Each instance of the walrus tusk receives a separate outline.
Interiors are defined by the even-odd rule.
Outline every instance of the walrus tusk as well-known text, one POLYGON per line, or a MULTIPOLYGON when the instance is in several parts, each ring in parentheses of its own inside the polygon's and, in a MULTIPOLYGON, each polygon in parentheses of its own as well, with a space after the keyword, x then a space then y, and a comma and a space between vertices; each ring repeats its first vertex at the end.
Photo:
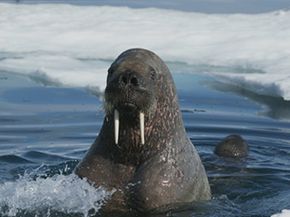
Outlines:
POLYGON ((119 132, 119 114, 118 110, 115 109, 114 112, 114 132, 115 140, 115 144, 118 144, 119 132))
POLYGON ((144 145, 145 144, 144 129, 144 113, 142 112, 140 112, 140 126, 141 140, 141 144, 144 145))

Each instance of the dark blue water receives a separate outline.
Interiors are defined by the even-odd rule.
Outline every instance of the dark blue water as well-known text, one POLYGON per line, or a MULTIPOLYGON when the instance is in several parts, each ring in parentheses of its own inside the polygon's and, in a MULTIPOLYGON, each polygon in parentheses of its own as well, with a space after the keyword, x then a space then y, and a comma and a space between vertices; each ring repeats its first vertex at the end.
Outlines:
MULTIPOLYGON (((255 95, 240 88, 230 87, 217 82, 213 78, 196 73, 192 74, 174 73, 177 88, 185 125, 188 135, 197 148, 207 171, 213 194, 212 201, 196 204, 192 209, 169 214, 173 216, 269 216, 286 208, 290 208, 290 136, 289 104, 278 99, 255 95), (248 141, 250 148, 249 156, 242 160, 223 159, 213 154, 214 147, 223 138, 230 134, 240 134, 248 141), (284 112, 279 115, 272 115, 280 110, 284 112)), ((94 140, 101 127, 103 116, 102 103, 100 98, 83 88, 76 88, 45 86, 35 82, 24 76, 1 71, 0 76, 0 216, 86 216, 91 208, 95 207, 94 201, 99 199, 94 197, 101 192, 94 193, 88 186, 71 175, 74 168, 94 140)), ((169 64, 173 72, 183 72, 178 64, 169 64)))

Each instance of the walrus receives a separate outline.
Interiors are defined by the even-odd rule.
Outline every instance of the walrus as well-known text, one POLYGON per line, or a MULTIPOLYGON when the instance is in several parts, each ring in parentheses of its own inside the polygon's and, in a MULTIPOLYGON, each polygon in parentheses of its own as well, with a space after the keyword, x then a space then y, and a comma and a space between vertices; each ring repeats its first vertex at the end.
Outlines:
POLYGON ((84 177, 96 187, 102 186, 109 190, 115 190, 115 192, 102 209, 108 211, 124 211, 151 212, 164 209, 164 207, 172 207, 196 201, 211 199, 211 192, 207 176, 204 167, 196 150, 186 133, 180 111, 175 86, 171 74, 163 61, 154 53, 148 50, 135 48, 121 53, 108 69, 107 84, 104 94, 104 105, 105 115, 102 127, 96 139, 81 162, 77 165, 75 172, 79 177, 84 177))
POLYGON ((234 134, 226 137, 220 142, 219 142, 215 148, 214 152, 219 156, 223 157, 236 158, 243 158, 247 156, 248 156, 248 152, 249 148, 248 147, 248 143, 239 135, 234 134))

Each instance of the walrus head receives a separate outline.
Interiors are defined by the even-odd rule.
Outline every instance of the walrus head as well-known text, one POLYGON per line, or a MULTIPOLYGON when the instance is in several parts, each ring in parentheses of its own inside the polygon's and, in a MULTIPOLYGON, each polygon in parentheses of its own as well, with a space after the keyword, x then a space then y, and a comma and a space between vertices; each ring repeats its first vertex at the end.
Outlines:
POLYGON ((107 83, 105 91, 105 108, 107 113, 114 113, 115 135, 115 143, 118 144, 119 128, 119 118, 120 114, 126 117, 127 124, 132 124, 136 123, 136 120, 139 120, 141 143, 144 144, 144 125, 145 115, 150 116, 155 113, 157 97, 156 94, 157 76, 157 72, 147 57, 150 52, 142 49, 131 49, 121 54, 115 61, 108 70, 107 83))
POLYGON ((179 113, 179 109, 178 109, 174 83, 167 67, 163 61, 158 56, 152 52, 144 49, 131 49, 120 54, 116 60, 112 64, 108 70, 107 83, 105 91, 105 107, 106 115, 114 118, 115 143, 118 144, 119 140, 119 132, 124 125, 136 129, 137 125, 140 133, 139 140, 141 144, 145 143, 145 132, 148 127, 156 118, 160 121, 161 116, 164 118, 171 118, 177 114, 178 117, 179 113), (175 114, 170 115, 170 112, 175 114))

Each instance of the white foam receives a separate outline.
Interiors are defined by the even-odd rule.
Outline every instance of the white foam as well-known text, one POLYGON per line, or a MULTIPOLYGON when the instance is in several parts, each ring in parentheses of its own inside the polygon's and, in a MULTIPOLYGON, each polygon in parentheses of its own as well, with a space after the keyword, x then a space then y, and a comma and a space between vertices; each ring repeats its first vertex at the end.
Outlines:
POLYGON ((15 216, 23 211, 36 214, 34 216, 43 216, 43 214, 49 216, 49 213, 54 211, 66 213, 67 214, 80 213, 87 217, 93 208, 95 213, 99 210, 105 201, 110 196, 112 192, 105 191, 102 187, 97 189, 90 185, 86 180, 82 180, 75 175, 72 174, 67 176, 61 175, 56 175, 50 178, 37 178, 35 181, 26 175, 13 182, 6 182, 0 185, 0 215, 11 216, 15 216))
POLYGON ((272 217, 290 217, 290 210, 285 209, 283 210, 281 211, 283 212, 276 214, 270 216, 272 217))
POLYGON ((286 99, 290 100, 290 41, 290 11, 280 11, 268 13, 251 15, 245 14, 206 14, 157 9, 133 9, 122 7, 76 6, 55 4, 45 5, 24 5, 0 4, 0 47, 1 55, 10 58, 0 61, 0 69, 6 69, 20 73, 33 73, 40 71, 50 78, 66 85, 91 86, 99 86, 102 90, 105 84, 106 70, 111 60, 115 58, 120 52, 132 47, 144 47, 154 51, 167 61, 177 61, 195 65, 207 65, 213 69, 210 73, 222 68, 227 69, 218 73, 241 85, 245 85, 262 94, 281 95, 286 99), (232 68, 240 68, 239 73, 228 70, 232 68), (100 59, 109 59, 110 61, 104 61, 100 59), (83 61, 87 58, 91 61, 83 61))

